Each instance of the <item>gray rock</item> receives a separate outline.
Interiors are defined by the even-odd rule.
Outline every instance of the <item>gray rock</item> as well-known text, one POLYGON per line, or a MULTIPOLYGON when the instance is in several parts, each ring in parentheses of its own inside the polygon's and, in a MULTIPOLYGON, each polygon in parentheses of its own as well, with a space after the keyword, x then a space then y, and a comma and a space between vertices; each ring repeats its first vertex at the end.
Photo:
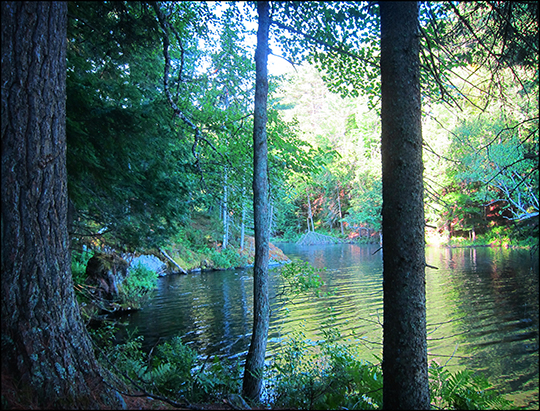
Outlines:
POLYGON ((130 270, 140 265, 147 269, 151 270, 157 273, 161 276, 165 275, 167 271, 167 265, 161 260, 157 257, 153 255, 142 255, 135 257, 131 260, 130 265, 130 270))

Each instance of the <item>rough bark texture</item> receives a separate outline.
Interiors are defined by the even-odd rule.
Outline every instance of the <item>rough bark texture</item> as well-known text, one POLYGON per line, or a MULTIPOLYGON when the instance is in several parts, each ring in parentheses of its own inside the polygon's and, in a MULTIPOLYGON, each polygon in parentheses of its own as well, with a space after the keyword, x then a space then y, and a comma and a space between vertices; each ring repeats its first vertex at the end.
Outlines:
POLYGON ((19 390, 19 399, 43 408, 94 408, 103 403, 98 394, 106 394, 89 337, 82 323, 75 298, 71 276, 67 226, 67 190, 65 122, 66 42, 67 4, 54 2, 1 2, 2 32, 2 91, 1 104, 2 152, 1 161, 2 189, 2 378, 13 379, 19 390))
POLYGON ((254 130, 253 134, 254 148, 254 173, 253 182, 254 204, 255 242, 254 280, 254 320, 252 337, 250 347, 246 359, 243 383, 243 396, 253 401, 259 401, 262 388, 262 382, 269 324, 268 268, 269 260, 269 221, 267 136, 266 132, 268 83, 267 66, 268 52, 269 14, 269 2, 258 2, 257 6, 259 17, 257 39, 257 46, 255 54, 256 68, 256 84, 254 114, 254 130))
POLYGON ((383 403, 385 409, 430 409, 428 382, 426 327, 424 233, 422 139, 421 128, 421 102, 419 80, 418 4, 414 2, 380 2, 381 32, 382 127, 383 229, 384 315, 383 354, 383 372, 384 380, 383 403))

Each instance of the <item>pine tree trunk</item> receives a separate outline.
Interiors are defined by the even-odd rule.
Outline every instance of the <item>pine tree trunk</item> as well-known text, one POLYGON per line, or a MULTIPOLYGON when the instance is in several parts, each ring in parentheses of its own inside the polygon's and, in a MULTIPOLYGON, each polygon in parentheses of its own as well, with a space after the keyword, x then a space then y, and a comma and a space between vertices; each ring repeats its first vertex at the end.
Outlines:
POLYGON ((381 28, 382 146, 383 207, 382 211, 383 253, 384 326, 383 343, 383 405, 385 409, 430 409, 428 380, 426 326, 424 231, 422 141, 421 126, 421 102, 419 82, 419 53, 418 4, 414 2, 380 2, 381 28))
MULTIPOLYGON (((112 398, 114 394, 104 385, 88 334, 82 323, 72 284, 67 223, 67 188, 65 123, 66 103, 66 42, 67 4, 58 2, 1 2, 2 31, 2 188, 2 382, 5 376, 15 379, 21 399, 41 408, 95 408, 104 404, 100 396, 112 398)), ((116 399, 110 406, 119 407, 116 399)))
POLYGON ((246 398, 256 402, 260 400, 261 391, 270 315, 268 288, 269 240, 269 218, 267 138, 266 130, 267 114, 268 77, 267 73, 269 18, 269 3, 265 1, 258 1, 257 6, 259 17, 257 39, 257 46, 255 54, 256 68, 256 82, 253 137, 254 145, 254 169, 253 184, 254 206, 255 240, 254 287, 253 329, 251 342, 246 359, 243 383, 243 394, 246 398))

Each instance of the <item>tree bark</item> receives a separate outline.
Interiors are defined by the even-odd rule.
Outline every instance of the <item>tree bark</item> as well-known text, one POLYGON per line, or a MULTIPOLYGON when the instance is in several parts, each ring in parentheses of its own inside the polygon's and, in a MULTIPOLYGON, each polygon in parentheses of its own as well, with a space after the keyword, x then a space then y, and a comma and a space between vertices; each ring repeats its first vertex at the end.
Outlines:
POLYGON ((342 212, 340 196, 340 187, 338 187, 337 197, 338 205, 339 217, 341 234, 342 234, 343 236, 344 232, 342 217, 342 212))
POLYGON ((388 409, 430 409, 428 380, 426 322, 424 233, 422 138, 421 129, 421 101, 419 81, 419 53, 418 4, 414 2, 380 2, 381 30, 382 134, 382 147, 383 205, 382 209, 384 317, 383 352, 383 408, 388 409))
POLYGON ((242 206, 241 225, 240 246, 240 250, 244 250, 245 236, 245 227, 246 213, 245 192, 245 186, 243 181, 242 190, 242 206))
POLYGON ((266 132, 267 114, 268 78, 267 67, 268 56, 269 12, 269 3, 265 1, 258 1, 257 8, 259 17, 258 21, 257 46, 255 54, 256 68, 256 84, 254 114, 254 130, 253 134, 254 150, 254 174, 253 179, 255 242, 254 280, 254 302, 253 315, 254 319, 252 337, 249 350, 246 359, 243 383, 243 396, 258 403, 262 389, 262 382, 269 324, 268 268, 269 260, 269 217, 267 136, 266 132))
POLYGON ((224 190, 223 199, 223 232, 224 230, 222 249, 226 249, 228 245, 229 235, 229 221, 228 198, 228 169, 226 164, 224 170, 224 185, 223 192, 224 190))
POLYGON ((67 4, 58 2, 1 2, 2 31, 2 94, 1 101, 2 153, 1 157, 2 193, 2 394, 5 378, 13 379, 18 390, 18 400, 40 408, 97 408, 104 405, 104 396, 109 407, 121 406, 110 389, 104 385, 101 370, 95 358, 90 339, 83 325, 74 293, 70 267, 69 241, 67 227, 67 188, 65 123, 66 103, 66 50, 67 4))
POLYGON ((310 198, 307 187, 306 185, 306 193, 308 205, 308 211, 307 224, 308 232, 311 231, 315 232, 312 210, 311 205, 310 198), (312 229, 310 229, 310 223, 311 221, 311 225, 312 229))

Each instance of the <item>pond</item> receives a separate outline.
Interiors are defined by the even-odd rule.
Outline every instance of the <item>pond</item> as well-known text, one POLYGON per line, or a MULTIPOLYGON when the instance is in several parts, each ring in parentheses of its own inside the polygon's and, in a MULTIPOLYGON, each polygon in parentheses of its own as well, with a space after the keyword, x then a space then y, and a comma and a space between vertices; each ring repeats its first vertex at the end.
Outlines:
MULTIPOLYGON (((539 300, 538 255, 532 256, 525 250, 482 248, 426 248, 426 262, 438 269, 426 268, 428 343, 429 359, 447 365, 452 372, 465 368, 483 373, 496 387, 521 408, 538 408, 538 334, 539 300)), ((279 298, 271 298, 272 313, 267 358, 272 358, 284 336, 293 331, 300 331, 311 340, 321 339, 323 327, 337 328, 349 344, 357 345, 364 359, 374 362, 382 353, 382 324, 383 314, 382 279, 382 256, 375 246, 361 246, 346 244, 315 246, 301 246, 282 244, 281 249, 292 259, 301 259, 326 270, 322 276, 329 295, 322 297, 298 297, 284 304, 279 298)), ((145 337, 146 348, 153 346, 159 338, 165 339, 179 335, 203 356, 214 355, 242 360, 247 352, 252 327, 252 294, 253 280, 251 268, 164 277, 159 280, 159 288, 147 306, 127 316, 127 330, 136 330, 145 337)), ((278 267, 271 270, 270 296, 276 296, 282 289, 278 267)))

